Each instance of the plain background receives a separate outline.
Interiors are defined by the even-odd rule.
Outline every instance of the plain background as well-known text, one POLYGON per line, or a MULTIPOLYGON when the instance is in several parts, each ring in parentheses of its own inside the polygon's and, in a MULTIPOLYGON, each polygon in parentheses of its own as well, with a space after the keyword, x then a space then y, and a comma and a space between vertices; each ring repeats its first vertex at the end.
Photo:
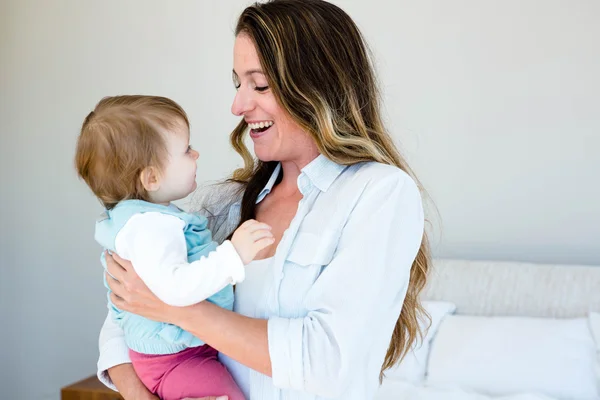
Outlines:
MULTIPOLYGON (((228 145, 228 134, 238 121, 229 111, 234 92, 231 76, 234 20, 248 2, 237 0, 181 0, 174 2, 152 0, 106 1, 52 0, 1 0, 0 5, 0 169, 2 195, 0 256, 1 336, 0 386, 3 399, 58 399, 59 388, 95 372, 98 332, 106 312, 98 247, 93 239, 94 220, 102 209, 84 184, 77 179, 73 166, 74 144, 84 117, 103 96, 121 94, 160 94, 176 99, 188 112, 192 123, 192 143, 200 152, 198 180, 211 181, 227 177, 242 161, 228 145)), ((385 99, 385 115, 391 132, 438 208, 431 215, 435 256, 441 257, 516 260, 559 263, 600 264, 600 192, 598 188, 600 133, 600 2, 593 0, 369 0, 338 0, 339 4, 356 20, 373 49, 385 99)))

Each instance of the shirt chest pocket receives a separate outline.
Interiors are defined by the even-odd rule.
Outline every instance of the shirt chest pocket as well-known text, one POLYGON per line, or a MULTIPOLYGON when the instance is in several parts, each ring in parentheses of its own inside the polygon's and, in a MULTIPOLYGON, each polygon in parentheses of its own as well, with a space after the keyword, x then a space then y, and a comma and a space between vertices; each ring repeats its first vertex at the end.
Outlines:
POLYGON ((331 261, 337 245, 337 236, 332 232, 326 231, 322 233, 304 232, 301 231, 297 233, 287 257, 286 261, 301 267, 317 266, 320 267, 328 265, 331 261))
POLYGON ((319 234, 301 231, 296 235, 283 267, 283 273, 279 293, 280 317, 296 318, 304 316, 306 312, 303 303, 305 297, 323 270, 331 262, 337 246, 337 236, 332 233, 319 234))

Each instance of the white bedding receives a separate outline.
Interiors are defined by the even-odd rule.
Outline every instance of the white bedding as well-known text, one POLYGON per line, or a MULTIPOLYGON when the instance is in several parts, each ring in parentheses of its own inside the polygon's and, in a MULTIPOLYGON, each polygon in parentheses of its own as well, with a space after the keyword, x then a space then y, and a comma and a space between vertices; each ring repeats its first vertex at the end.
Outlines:
POLYGON ((543 395, 523 393, 509 396, 495 397, 491 397, 480 394, 469 392, 457 388, 449 389, 443 389, 421 386, 410 383, 397 381, 384 381, 375 400, 491 400, 558 400, 543 395))
MULTIPOLYGON (((539 317, 553 319, 573 319, 585 317, 591 311, 600 311, 600 266, 542 265, 505 262, 454 260, 442 260, 436 259, 432 273, 423 300, 452 302, 457 305, 456 315, 491 317, 519 317, 528 318, 539 317)), ((547 395, 535 393, 539 386, 526 388, 501 386, 509 395, 494 397, 477 393, 470 389, 460 388, 459 383, 453 382, 423 383, 411 383, 404 379, 395 379, 391 370, 374 400, 564 400, 561 395, 552 392, 547 395)), ((591 371, 596 364, 600 372, 600 313, 593 314, 589 322, 595 342, 595 348, 588 351, 598 356, 589 367, 591 371)), ((471 344, 484 348, 489 346, 474 339, 471 344)), ((442 334, 442 322, 436 335, 442 334)), ((522 356, 521 352, 515 356, 515 362, 522 356)), ((569 335, 566 340, 573 341, 573 336, 569 335)), ((537 335, 547 339, 548 334, 537 335)), ((487 386, 484 393, 491 393, 487 386)), ((600 375, 595 375, 599 384, 600 375)), ((569 380, 569 384, 574 384, 574 380, 569 380)), ((447 368, 454 368, 453 363, 447 368)), ((574 396, 563 396, 570 399, 574 396)))

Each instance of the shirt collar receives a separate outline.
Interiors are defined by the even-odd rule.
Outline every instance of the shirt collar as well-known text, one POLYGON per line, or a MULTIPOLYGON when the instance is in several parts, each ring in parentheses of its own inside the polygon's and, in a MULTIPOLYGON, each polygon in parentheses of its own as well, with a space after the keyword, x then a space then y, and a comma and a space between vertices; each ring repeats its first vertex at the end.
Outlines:
MULTIPOLYGON (((303 168, 301 174, 298 178, 298 187, 304 195, 307 184, 312 184, 323 192, 326 192, 331 185, 347 166, 337 164, 321 154, 303 168)), ((278 163, 269 180, 258 196, 256 202, 257 204, 263 200, 271 191, 281 171, 281 163, 278 163)))
POLYGON ((306 175, 311 183, 323 192, 326 192, 335 180, 347 166, 337 164, 321 154, 302 169, 302 173, 299 179, 304 175, 306 175))

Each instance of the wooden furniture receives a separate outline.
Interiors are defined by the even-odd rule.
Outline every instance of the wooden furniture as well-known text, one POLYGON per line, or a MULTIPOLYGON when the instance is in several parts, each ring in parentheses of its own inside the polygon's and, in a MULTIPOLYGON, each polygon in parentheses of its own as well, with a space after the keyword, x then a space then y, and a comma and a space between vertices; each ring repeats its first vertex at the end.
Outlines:
POLYGON ((61 391, 61 400, 123 400, 123 397, 118 393, 108 388, 100 382, 96 376, 93 376, 62 388, 61 391))

